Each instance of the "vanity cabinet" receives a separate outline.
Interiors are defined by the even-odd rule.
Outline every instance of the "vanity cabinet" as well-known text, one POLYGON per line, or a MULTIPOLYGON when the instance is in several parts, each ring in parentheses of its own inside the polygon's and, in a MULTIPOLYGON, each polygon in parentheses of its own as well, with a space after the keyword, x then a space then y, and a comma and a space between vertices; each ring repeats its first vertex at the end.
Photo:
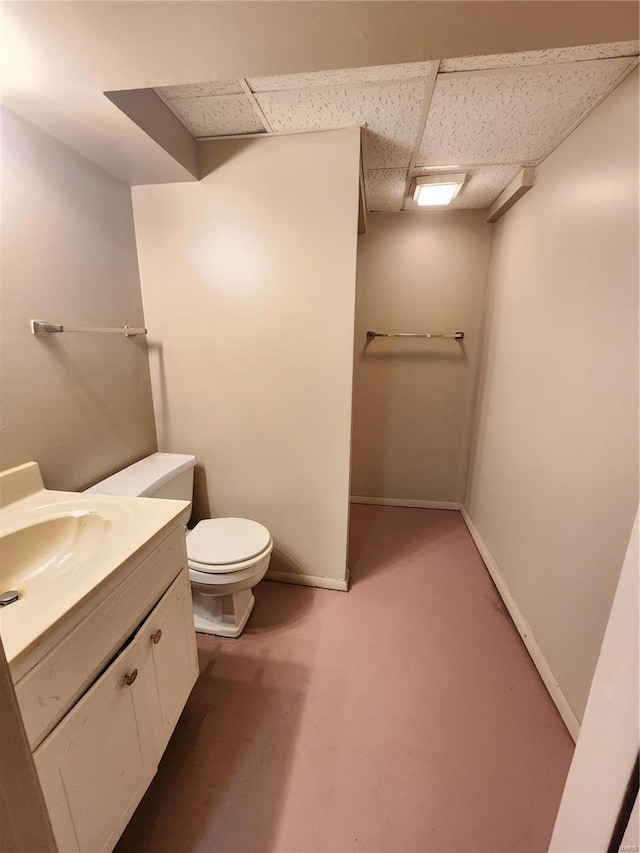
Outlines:
POLYGON ((142 651, 138 641, 125 650, 36 751, 34 758, 59 851, 101 851, 113 847, 153 777, 157 765, 144 682, 147 676, 142 670, 142 651), (136 672, 138 676, 132 684, 127 683, 136 672))
MULTIPOLYGON (((97 678, 34 751, 34 759, 60 852, 77 851, 88 853, 112 849, 141 799, 156 771, 157 766, 198 674, 198 669, 188 569, 183 563, 178 574, 156 604, 114 653, 97 678)), ((166 546, 154 555, 154 563, 166 561, 166 546)))

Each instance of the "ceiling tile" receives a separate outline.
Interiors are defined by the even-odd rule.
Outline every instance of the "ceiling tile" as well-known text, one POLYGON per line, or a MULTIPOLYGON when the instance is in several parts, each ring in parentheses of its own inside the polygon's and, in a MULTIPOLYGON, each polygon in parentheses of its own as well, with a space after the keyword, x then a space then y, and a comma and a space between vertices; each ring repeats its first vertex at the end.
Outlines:
POLYGON ((443 74, 438 75, 426 125, 417 160, 417 165, 518 163, 534 162, 545 156, 584 113, 608 90, 633 59, 611 59, 567 65, 443 74))
POLYGON ((173 99, 169 103, 172 110, 195 137, 218 136, 237 134, 265 132, 265 128, 259 120, 247 96, 224 95, 222 96, 173 99))
POLYGON ((250 78, 246 81, 254 92, 278 91, 323 86, 334 86, 352 83, 373 82, 428 76, 437 70, 438 62, 418 62, 315 72, 250 78))
POLYGON ((368 130, 366 145, 366 168, 384 168, 408 166, 418 130, 425 90, 424 81, 374 86, 286 91, 256 95, 257 100, 274 132, 288 132, 329 129, 357 125, 366 125, 368 130))
POLYGON ((237 80, 206 82, 171 86, 157 87, 155 91, 167 100, 171 100, 181 98, 204 97, 228 94, 243 94, 242 88, 237 80))
POLYGON ((407 172, 407 168, 403 169, 390 169, 368 170, 367 175, 366 187, 367 193, 367 209, 372 212, 396 212, 401 211, 404 203, 407 172))
POLYGON ((506 54, 467 57, 441 60, 439 72, 470 71, 474 70, 568 62, 620 57, 633 56, 639 53, 640 44, 637 40, 594 45, 590 45, 506 54))
MULTIPOLYGON (((510 183, 520 170, 520 166, 487 166, 463 169, 458 166, 448 166, 436 168, 412 170, 412 178, 417 175, 447 173, 455 173, 461 171, 465 171, 468 177, 464 185, 454 200, 446 209, 487 209, 504 188, 510 183)), ((426 210, 417 205, 412 198, 407 198, 404 205, 405 210, 426 210)))

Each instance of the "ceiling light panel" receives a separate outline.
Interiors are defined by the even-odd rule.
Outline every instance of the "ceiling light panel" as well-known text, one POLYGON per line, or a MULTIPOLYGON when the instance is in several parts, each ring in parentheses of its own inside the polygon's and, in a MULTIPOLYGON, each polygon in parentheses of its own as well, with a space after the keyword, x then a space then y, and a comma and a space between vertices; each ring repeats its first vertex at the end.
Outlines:
MULTIPOLYGON (((448 206, 456 196, 464 181, 465 175, 461 175, 460 180, 456 181, 449 181, 442 179, 443 183, 430 181, 433 176, 429 176, 418 179, 413 196, 414 200, 419 207, 433 207, 448 206)), ((436 181, 440 180, 436 176, 436 181)))
POLYGON ((222 96, 173 99, 167 103, 172 110, 196 139, 202 137, 265 132, 265 128, 257 116, 247 96, 224 95, 222 96))
POLYGON ((274 132, 288 132, 329 129, 357 125, 366 125, 368 130, 366 145, 366 167, 371 168, 389 168, 409 165, 419 125, 426 86, 422 80, 406 83, 342 88, 308 89, 257 94, 256 98, 274 132))
POLYGON ((632 56, 639 54, 640 43, 636 40, 623 42, 521 52, 517 53, 467 57, 441 60, 439 69, 441 73, 447 72, 466 71, 557 63, 632 56))
MULTIPOLYGON (((453 165, 436 169, 412 170, 411 179, 427 174, 431 175, 446 174, 459 171, 467 172, 467 179, 459 193, 446 209, 487 209, 504 188, 509 184, 520 170, 520 166, 491 166, 468 168, 453 165)), ((403 209, 408 210, 425 210, 410 197, 405 199, 403 209)))
POLYGON ((437 70, 438 62, 418 62, 346 69, 334 70, 296 74, 248 78, 247 82, 253 92, 264 92, 288 90, 324 86, 336 86, 355 83, 376 82, 428 76, 437 70))
POLYGON ((568 65, 444 74, 438 75, 429 113, 416 164, 421 166, 441 165, 457 162, 468 164, 532 163, 545 156, 598 99, 609 91, 624 70, 634 61, 626 58, 574 63, 568 65))
POLYGON ((243 94, 242 88, 237 80, 223 81, 205 82, 180 85, 157 87, 155 91, 167 100, 182 98, 206 97, 229 94, 243 94))
POLYGON ((368 170, 366 177, 366 193, 368 210, 372 212, 397 212, 402 210, 405 199, 405 194, 407 175, 407 169, 381 169, 377 170, 368 170))

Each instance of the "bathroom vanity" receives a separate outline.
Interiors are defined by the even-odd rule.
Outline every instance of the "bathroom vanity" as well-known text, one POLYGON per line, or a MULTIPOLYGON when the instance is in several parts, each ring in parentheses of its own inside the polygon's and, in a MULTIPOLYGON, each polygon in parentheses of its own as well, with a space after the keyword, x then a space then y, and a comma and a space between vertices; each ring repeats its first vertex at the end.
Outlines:
POLYGON ((81 495, 43 490, 38 467, 21 471, 23 487, 15 493, 3 474, 0 520, 0 579, 4 590, 8 577, 22 597, 0 611, 0 627, 22 715, 59 850, 93 852, 112 849, 149 785, 198 674, 198 668, 184 534, 189 502, 81 495), (6 494, 23 498, 7 502, 6 494))

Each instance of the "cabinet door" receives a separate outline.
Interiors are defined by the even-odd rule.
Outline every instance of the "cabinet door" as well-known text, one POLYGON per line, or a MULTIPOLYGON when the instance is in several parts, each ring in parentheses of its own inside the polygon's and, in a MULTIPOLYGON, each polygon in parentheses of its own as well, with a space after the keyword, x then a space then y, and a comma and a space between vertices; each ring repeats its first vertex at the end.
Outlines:
POLYGON ((151 674, 147 681, 152 725, 158 760, 164 751, 198 675, 198 665, 193 613, 188 571, 184 568, 144 624, 139 633, 144 660, 145 671, 151 674))
POLYGON ((112 849, 138 804, 156 771, 155 749, 148 723, 148 690, 140 644, 137 637, 115 660, 93 686, 37 749, 34 758, 59 849, 65 853, 72 851, 88 853, 112 849))

